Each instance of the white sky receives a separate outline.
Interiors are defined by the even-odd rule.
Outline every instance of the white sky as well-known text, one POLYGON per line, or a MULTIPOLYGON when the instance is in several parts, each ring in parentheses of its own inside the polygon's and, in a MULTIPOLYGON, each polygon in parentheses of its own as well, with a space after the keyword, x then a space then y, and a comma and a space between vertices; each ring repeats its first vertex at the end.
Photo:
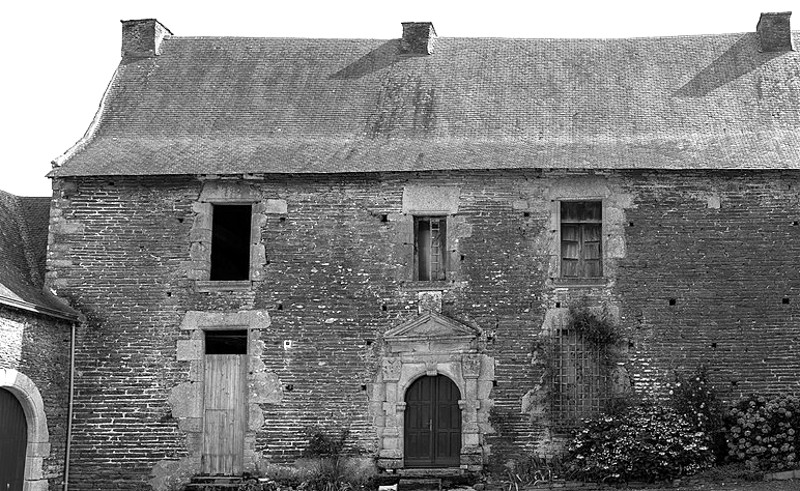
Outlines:
POLYGON ((794 11, 793 30, 800 30, 800 0, 718 1, 690 0, 530 0, 526 1, 486 0, 480 2, 440 0, 330 0, 326 1, 158 0, 116 1, 60 0, 8 0, 0 2, 0 45, 4 51, 0 71, 1 118, 0 189, 22 196, 49 196, 51 183, 44 176, 51 169, 50 162, 77 141, 86 131, 120 58, 121 19, 157 18, 177 36, 247 36, 272 37, 363 38, 390 39, 400 37, 402 21, 432 21, 439 37, 617 37, 752 32, 762 11, 794 11))

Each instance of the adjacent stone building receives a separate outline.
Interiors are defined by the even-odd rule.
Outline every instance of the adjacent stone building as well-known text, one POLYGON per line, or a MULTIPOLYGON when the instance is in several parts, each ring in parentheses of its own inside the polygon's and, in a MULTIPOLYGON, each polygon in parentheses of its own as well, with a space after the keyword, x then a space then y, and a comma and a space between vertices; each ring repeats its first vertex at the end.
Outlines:
POLYGON ((787 13, 769 13, 752 33, 631 39, 477 39, 437 37, 431 23, 404 23, 402 38, 389 40, 179 37, 154 20, 123 21, 122 59, 87 135, 56 162, 47 284, 87 317, 76 332, 74 412, 69 489, 131 489, 146 481, 158 490, 197 473, 238 474, 265 462, 292 462, 307 444, 306 428, 349 429, 348 449, 375 456, 381 469, 442 468, 475 473, 520 452, 550 453, 570 424, 626 392, 655 390, 677 370, 706 365, 725 398, 748 393, 798 392, 800 289, 800 65, 787 13), (567 325, 567 307, 581 302, 606 315, 623 335, 613 366, 604 365, 567 325))
POLYGON ((64 479, 69 405, 70 371, 70 344, 72 327, 78 320, 78 314, 43 289, 50 205, 50 198, 19 197, 0 191, 0 440, 2 451, 0 462, 0 489, 35 491, 62 489, 64 479))

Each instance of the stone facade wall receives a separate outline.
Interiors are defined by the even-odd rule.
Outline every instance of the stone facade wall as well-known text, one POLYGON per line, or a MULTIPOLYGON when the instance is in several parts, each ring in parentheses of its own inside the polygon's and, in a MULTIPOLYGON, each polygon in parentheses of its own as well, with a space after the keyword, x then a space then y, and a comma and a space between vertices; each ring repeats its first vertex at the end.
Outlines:
POLYGON ((182 328, 188 312, 262 312, 269 316, 268 327, 258 328, 260 356, 271 392, 257 402, 263 422, 254 433, 256 457, 272 461, 292 461, 303 450, 309 425, 332 430, 350 427, 349 447, 371 453, 378 451, 378 435, 369 409, 386 352, 383 334, 417 316, 419 291, 440 290, 441 314, 481 329, 486 338, 484 354, 494 360, 493 405, 484 437, 493 456, 538 449, 552 439, 545 422, 532 417, 530 390, 542 380, 532 347, 555 312, 586 294, 610 305, 629 339, 627 369, 636 391, 659 384, 673 369, 708 362, 713 378, 730 398, 750 391, 797 393, 799 331, 795 322, 800 302, 800 240, 797 174, 763 173, 591 173, 511 171, 491 172, 249 178, 245 181, 208 181, 186 178, 92 178, 60 182, 52 222, 48 283, 89 317, 78 333, 77 381, 71 489, 124 488, 184 461, 192 454, 187 429, 170 401, 174 389, 192 378, 192 361, 185 356, 194 334, 182 328), (223 189, 245 189, 261 236, 251 255, 258 260, 249 284, 217 288, 202 279, 204 202, 231 195, 223 189), (605 279, 586 286, 556 279, 559 249, 556 205, 559 199, 602 199, 604 214, 605 279), (448 281, 413 282, 413 217, 414 213, 448 214, 448 281))
POLYGON ((69 395, 69 359, 71 326, 69 322, 56 320, 49 317, 0 305, 0 385, 20 398, 24 407, 37 420, 29 421, 28 456, 28 471, 25 478, 35 490, 47 489, 60 490, 63 486, 64 467, 69 395), (46 426, 36 428, 37 423, 42 424, 46 419, 46 426), (35 441, 31 441, 32 434, 35 441))
POLYGON ((626 230, 628 257, 620 271, 615 295, 622 300, 620 311, 623 325, 633 334, 630 349, 636 384, 656 383, 667 368, 693 365, 701 361, 707 364, 724 396, 734 398, 755 392, 772 394, 800 392, 799 368, 800 332, 797 321, 800 298, 800 257, 796 254, 800 243, 800 189, 795 175, 750 175, 690 180, 662 176, 649 178, 653 184, 649 200, 638 199, 637 207, 626 214, 626 230), (641 253, 647 247, 651 254, 641 253))

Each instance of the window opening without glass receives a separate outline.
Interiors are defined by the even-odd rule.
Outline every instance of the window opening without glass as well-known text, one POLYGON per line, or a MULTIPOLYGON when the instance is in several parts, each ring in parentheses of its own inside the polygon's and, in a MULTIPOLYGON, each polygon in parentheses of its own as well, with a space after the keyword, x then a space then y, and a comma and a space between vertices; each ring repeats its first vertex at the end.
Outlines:
POLYGON ((212 355, 247 354, 247 330, 222 330, 216 331, 210 330, 205 332, 205 354, 212 355))
POLYGON ((225 281, 248 280, 250 272, 250 252, 251 238, 252 204, 244 205, 213 205, 211 258, 210 281, 225 281))

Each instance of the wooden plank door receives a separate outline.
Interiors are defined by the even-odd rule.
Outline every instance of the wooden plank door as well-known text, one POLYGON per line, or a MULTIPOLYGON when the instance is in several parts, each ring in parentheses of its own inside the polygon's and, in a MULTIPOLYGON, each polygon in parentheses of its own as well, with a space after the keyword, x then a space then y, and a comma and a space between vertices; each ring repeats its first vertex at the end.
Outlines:
POLYGON ((460 465, 461 435, 461 412, 458 402, 460 398, 460 393, 456 385, 451 380, 444 376, 436 376, 436 402, 435 400, 436 415, 434 427, 435 450, 433 466, 438 467, 454 467, 460 465))
POLYGON ((206 354, 205 359, 203 466, 204 474, 233 476, 242 474, 243 469, 244 434, 246 427, 246 373, 247 359, 246 355, 215 354, 206 354))
POLYGON ((459 465, 461 444, 461 413, 458 403, 460 393, 456 385, 448 378, 442 375, 421 377, 407 389, 404 434, 404 457, 406 467, 454 467, 459 465))
POLYGON ((23 491, 27 439, 27 424, 23 409, 17 398, 10 392, 4 389, 0 389, 0 491, 23 491))
POLYGON ((434 399, 433 389, 434 391, 433 377, 425 376, 416 381, 407 389, 404 434, 404 454, 406 467, 423 467, 432 465, 433 455, 433 418, 432 407, 434 399))

